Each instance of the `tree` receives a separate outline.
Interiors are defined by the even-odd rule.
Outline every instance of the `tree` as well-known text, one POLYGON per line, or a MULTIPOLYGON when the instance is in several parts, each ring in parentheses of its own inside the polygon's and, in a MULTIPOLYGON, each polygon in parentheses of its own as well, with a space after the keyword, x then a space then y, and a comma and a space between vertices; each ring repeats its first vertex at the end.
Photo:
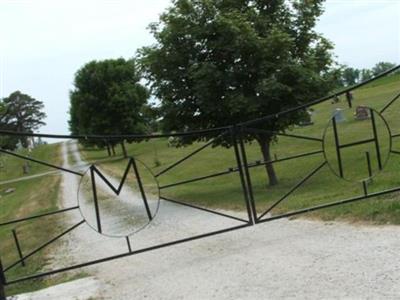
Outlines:
POLYGON ((361 72, 361 81, 366 81, 370 79, 374 76, 373 72, 369 69, 362 69, 361 72))
MULTIPOLYGON (((149 97, 149 93, 147 89, 139 83, 140 77, 134 60, 110 59, 102 61, 92 61, 83 66, 75 75, 74 86, 74 90, 70 94, 70 118, 69 122, 71 133, 76 134, 86 135, 95 134, 111 135, 134 134, 138 134, 145 133, 147 129, 146 112, 148 110, 147 101, 149 97)), ((96 141, 96 146, 105 147, 111 146, 113 151, 116 144, 120 143, 125 157, 127 155, 123 139, 116 139, 118 140, 96 141)))
MULTIPOLYGON (((44 118, 45 120, 46 115, 43 111, 44 105, 42 101, 37 100, 26 94, 21 93, 20 91, 16 91, 1 101, 2 111, 0 118, 0 128, 4 130, 8 130, 31 133, 38 129, 40 126, 45 125, 44 118)), ((24 147, 27 147, 28 143, 27 137, 13 138, 15 137, 5 137, 0 143, 3 148, 15 149, 17 143, 19 139, 24 147)))
MULTIPOLYGON (((13 151, 16 147, 18 142, 18 138, 11 136, 4 135, 0 135, 0 148, 8 149, 13 151)), ((4 103, 3 104, 0 100, 0 130, 6 130, 10 131, 11 130, 16 130, 8 123, 6 123, 6 118, 7 108, 4 103)))
POLYGON ((388 62, 379 62, 372 68, 372 72, 374 76, 378 75, 390 69, 395 67, 396 65, 396 64, 388 62))
MULTIPOLYGON (((156 45, 142 48, 139 52, 139 57, 146 76, 156 97, 160 98, 164 131, 206 129, 229 125, 277 113, 288 108, 302 104, 326 94, 336 82, 330 72, 333 61, 331 52, 332 44, 314 30, 317 19, 322 13, 322 0, 312 1, 303 1, 225 0, 175 0, 171 8, 161 15, 158 23, 154 23, 149 27, 156 40, 156 45)), ((275 134, 303 121, 309 116, 304 109, 281 118, 267 121, 258 127, 269 131, 245 136, 247 141, 256 140, 259 144, 265 161, 271 161, 270 144, 277 138, 275 134)), ((278 181, 272 164, 265 164, 270 185, 276 185, 278 181)), ((189 144, 197 140, 210 139, 210 134, 198 137, 186 138, 181 142, 189 144)), ((221 144, 229 146, 229 140, 223 140, 221 144)))
POLYGON ((343 70, 343 75, 342 73, 343 79, 343 80, 346 86, 350 86, 355 84, 359 82, 360 76, 360 70, 350 67, 345 67, 343 70))

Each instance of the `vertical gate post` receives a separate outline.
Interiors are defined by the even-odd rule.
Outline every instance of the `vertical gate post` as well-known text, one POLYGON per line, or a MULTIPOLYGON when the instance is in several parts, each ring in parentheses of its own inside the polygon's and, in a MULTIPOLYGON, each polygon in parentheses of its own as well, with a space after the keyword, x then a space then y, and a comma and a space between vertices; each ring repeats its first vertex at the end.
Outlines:
POLYGON ((6 282, 5 275, 3 270, 3 266, 0 258, 0 300, 6 300, 5 289, 6 282))
POLYGON ((24 266, 25 266, 25 263, 21 248, 17 235, 17 233, 15 229, 12 229, 12 232, 16 246, 20 260, 21 260, 21 265, 24 266))
POLYGON ((253 188, 251 180, 247 158, 246 150, 243 139, 243 127, 240 127, 239 137, 240 149, 242 160, 245 178, 247 183, 248 196, 251 209, 253 216, 254 223, 258 223, 258 220, 256 207, 254 199, 253 188))
POLYGON ((237 127, 235 126, 230 127, 232 143, 233 144, 235 156, 239 173, 241 183, 245 201, 248 215, 249 224, 254 225, 255 220, 253 219, 253 215, 249 199, 248 189, 244 174, 243 168, 238 145, 238 136, 237 127))

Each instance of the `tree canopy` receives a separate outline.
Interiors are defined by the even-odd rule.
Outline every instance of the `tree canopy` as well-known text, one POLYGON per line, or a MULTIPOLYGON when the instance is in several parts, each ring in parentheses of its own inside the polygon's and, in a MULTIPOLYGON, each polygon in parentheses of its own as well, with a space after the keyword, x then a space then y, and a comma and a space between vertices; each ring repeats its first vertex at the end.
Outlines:
MULTIPOLYGON (((300 105, 326 94, 333 86, 335 81, 330 71, 333 64, 331 43, 314 30, 317 19, 323 13, 322 0, 310 1, 218 0, 175 0, 173 4, 160 18, 159 22, 151 25, 150 29, 156 40, 156 45, 142 48, 139 53, 140 59, 146 75, 156 96, 160 99, 164 130, 187 130, 206 129, 229 125, 277 113, 290 107, 300 105)), ((275 138, 275 132, 283 131, 290 126, 301 122, 309 116, 305 111, 299 111, 282 118, 271 120, 259 126, 270 132, 246 136, 247 140, 256 139, 259 143, 265 160, 270 161, 270 144, 275 138)), ((272 164, 266 164, 270 185, 277 184, 277 179, 272 164)), ((193 138, 182 141, 186 143, 194 142, 193 138)), ((195 139, 206 139, 211 136, 202 136, 195 139)))
MULTIPOLYGON (((32 97, 19 91, 15 91, 5 98, 0 101, 0 127, 2 130, 6 130, 31 133, 38 129, 40 126, 45 125, 44 118, 45 120, 46 115, 43 110, 44 106, 43 102, 35 99, 32 97)), ((0 146, 9 149, 15 149, 18 142, 20 140, 23 146, 27 147, 27 138, 18 138, 9 136, 11 137, 4 137, 0 142, 0 146)))
MULTIPOLYGON (((146 132, 147 128, 148 119, 146 115, 149 109, 147 105, 147 101, 149 97, 149 92, 144 86, 140 84, 140 77, 134 60, 112 59, 100 61, 92 61, 86 64, 75 74, 74 87, 70 94, 70 118, 69 123, 71 132, 75 134, 88 135, 93 134, 112 135, 133 134, 146 132)), ((117 143, 122 143, 124 154, 126 154, 122 139, 120 140, 106 141, 100 141, 96 144, 100 146, 105 146, 109 144, 113 146, 117 143)))
POLYGON ((384 72, 390 69, 395 67, 396 65, 396 64, 388 62, 378 62, 371 70, 374 76, 379 75, 379 74, 384 72))

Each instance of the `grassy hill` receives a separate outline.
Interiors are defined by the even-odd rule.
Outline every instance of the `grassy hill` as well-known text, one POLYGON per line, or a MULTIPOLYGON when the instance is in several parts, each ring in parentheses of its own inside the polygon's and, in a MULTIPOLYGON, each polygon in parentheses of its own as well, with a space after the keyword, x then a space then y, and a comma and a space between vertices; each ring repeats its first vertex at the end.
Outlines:
MULTIPOLYGON (((341 144, 372 138, 371 120, 357 121, 354 117, 355 107, 361 105, 369 106, 379 111, 399 92, 400 75, 398 74, 370 84, 354 92, 353 109, 348 109, 344 97, 337 103, 325 102, 312 107, 312 126, 294 128, 287 133, 323 138, 326 130, 325 148, 331 164, 323 167, 320 171, 286 199, 271 212, 275 214, 357 196, 363 194, 362 182, 339 179, 332 171, 336 168, 335 155, 331 156, 333 142, 331 118, 335 109, 340 108, 348 121, 338 124, 341 144)), ((382 155, 387 161, 384 170, 378 173, 375 145, 371 143, 343 149, 343 158, 346 177, 352 179, 359 174, 368 175, 365 152, 370 152, 373 172, 378 174, 368 184, 369 193, 398 186, 400 155, 389 154, 390 141, 385 122, 377 115, 377 130, 380 137, 382 155)), ((225 175, 174 187, 162 189, 161 194, 166 197, 199 204, 207 207, 226 208, 236 210, 244 210, 244 205, 238 173, 225 175)), ((324 153, 318 154, 274 164, 279 180, 279 185, 272 187, 267 186, 266 173, 263 165, 250 169, 258 212, 262 212, 281 197, 312 170, 325 160, 324 153)), ((391 223, 400 224, 400 202, 396 193, 352 204, 332 208, 308 214, 308 217, 330 220, 344 219, 350 221, 363 221, 381 224, 391 223)), ((236 165, 232 149, 208 147, 191 158, 158 178, 160 186, 228 170, 236 165)), ((158 172, 204 144, 197 143, 187 147, 179 148, 168 147, 168 139, 160 138, 136 144, 127 145, 129 154, 144 162, 154 173, 158 172)), ((322 142, 280 137, 272 148, 273 156, 279 159, 298 154, 321 150, 322 142)), ((400 133, 400 124, 399 120, 400 100, 382 114, 394 134, 400 133)), ((82 148, 81 151, 86 159, 92 161, 107 158, 107 151, 94 148, 82 148)), ((263 160, 258 145, 253 143, 246 146, 249 163, 263 160)), ((126 163, 123 159, 103 164, 103 168, 107 168, 114 173, 121 173, 126 163)), ((393 138, 393 149, 400 150, 400 138, 393 138)))

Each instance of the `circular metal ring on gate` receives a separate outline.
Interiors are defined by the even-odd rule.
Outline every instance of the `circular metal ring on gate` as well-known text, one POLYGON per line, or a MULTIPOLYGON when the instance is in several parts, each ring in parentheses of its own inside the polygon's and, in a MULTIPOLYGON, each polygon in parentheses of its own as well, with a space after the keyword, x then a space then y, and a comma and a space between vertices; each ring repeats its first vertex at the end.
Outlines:
POLYGON ((356 112, 350 109, 342 110, 336 110, 326 127, 323 136, 323 153, 331 171, 337 176, 348 181, 353 181, 361 182, 370 179, 378 174, 383 170, 389 158, 392 146, 392 139, 390 129, 384 117, 377 111, 369 107, 361 106, 356 108, 356 112))
POLYGON ((79 184, 78 193, 78 203, 81 214, 88 225, 97 232, 110 237, 126 237, 138 232, 146 227, 156 216, 159 209, 160 199, 160 192, 158 182, 151 170, 142 162, 132 157, 130 157, 120 162, 111 165, 106 162, 92 165, 87 169, 79 184), (120 169, 118 169, 118 176, 113 168, 114 165, 124 166, 124 173, 120 175, 120 169))

